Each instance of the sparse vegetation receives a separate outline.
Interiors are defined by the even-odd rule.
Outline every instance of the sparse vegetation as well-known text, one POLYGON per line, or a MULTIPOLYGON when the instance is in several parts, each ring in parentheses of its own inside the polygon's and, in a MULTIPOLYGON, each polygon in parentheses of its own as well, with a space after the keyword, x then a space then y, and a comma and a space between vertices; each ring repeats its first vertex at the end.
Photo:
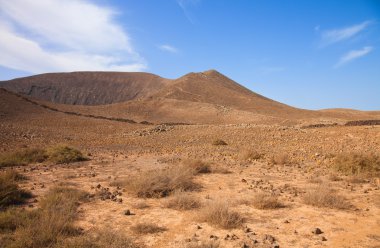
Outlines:
POLYGON ((7 167, 11 166, 24 165, 32 163, 41 163, 45 161, 48 161, 59 164, 62 163, 69 163, 74 162, 83 161, 87 160, 80 151, 74 148, 65 145, 61 145, 50 148, 46 150, 42 149, 25 149, 18 151, 4 154, 0 156, 0 167, 7 167))
POLYGON ((264 155, 255 150, 246 150, 242 152, 241 156, 240 156, 242 160, 247 161, 249 161, 258 160, 264 157, 264 155))
POLYGON ((239 213, 234 211, 230 209, 228 202, 220 200, 210 202, 204 206, 201 210, 200 215, 200 221, 203 221, 215 226, 220 227, 225 229, 229 229, 236 228, 242 225, 244 221, 243 217, 239 213))
POLYGON ((77 213, 78 202, 84 200, 86 195, 84 192, 70 188, 57 187, 49 191, 40 204, 40 209, 30 211, 18 210, 11 210, 4 212, 0 215, 1 230, 15 230, 10 236, 10 243, 5 242, 4 247, 21 248, 48 247, 52 247, 59 242, 68 237, 74 236, 79 234, 79 230, 76 229, 73 224, 77 213))
POLYGON ((47 150, 49 161, 59 164, 65 163, 69 163, 83 161, 87 160, 80 151, 74 148, 64 145, 59 146, 53 147, 47 150))
POLYGON ((131 227, 131 229, 134 233, 139 234, 151 234, 161 232, 163 232, 167 230, 166 228, 158 226, 157 224, 151 223, 139 223, 131 227))
POLYGON ((0 156, 0 167, 4 167, 21 165, 25 165, 31 163, 40 163, 46 160, 47 156, 45 151, 41 149, 25 149, 18 151, 4 154, 0 156))
POLYGON ((275 209, 284 207, 284 205, 280 203, 277 196, 271 195, 267 193, 257 193, 253 199, 253 204, 255 208, 262 209, 275 209))
POLYGON ((216 146, 229 145, 223 140, 221 139, 217 139, 213 141, 212 144, 216 146))
POLYGON ((279 153, 281 154, 276 154, 271 157, 271 161, 270 162, 274 165, 286 165, 290 164, 290 160, 288 155, 285 153, 279 153))
POLYGON ((199 208, 201 204, 199 200, 195 197, 186 192, 180 191, 175 191, 172 197, 168 199, 165 205, 168 208, 172 208, 178 210, 189 210, 197 208, 199 208))
POLYGON ((306 192, 304 196, 303 197, 304 203, 310 205, 318 207, 332 208, 341 209, 347 209, 351 207, 351 204, 342 196, 338 194, 334 191, 327 185, 326 184, 322 184, 317 187, 306 192))
POLYGON ((336 156, 333 164, 333 168, 339 172, 343 173, 347 175, 357 175, 378 176, 380 173, 380 155, 367 153, 368 154, 360 153, 343 153, 336 156))
POLYGON ((116 248, 137 248, 139 247, 122 233, 114 230, 100 230, 71 238, 65 239, 58 243, 57 248, 116 248))
POLYGON ((196 174, 201 173, 209 173, 211 172, 211 168, 209 164, 201 160, 185 160, 183 163, 184 165, 189 167, 190 168, 195 171, 196 174))
POLYGON ((31 193, 20 188, 18 184, 18 181, 24 179, 24 177, 20 174, 12 170, 8 170, 10 171, 1 172, 0 177, 0 210, 8 207, 12 205, 20 204, 24 203, 27 199, 31 198, 31 193))
POLYGON ((167 168, 156 171, 149 171, 142 173, 138 175, 132 180, 127 180, 122 183, 130 192, 134 193, 137 197, 156 198, 165 197, 169 195, 173 192, 177 190, 188 191, 192 191, 200 188, 200 186, 194 182, 193 183, 194 172, 191 168, 183 166, 172 166, 167 168))

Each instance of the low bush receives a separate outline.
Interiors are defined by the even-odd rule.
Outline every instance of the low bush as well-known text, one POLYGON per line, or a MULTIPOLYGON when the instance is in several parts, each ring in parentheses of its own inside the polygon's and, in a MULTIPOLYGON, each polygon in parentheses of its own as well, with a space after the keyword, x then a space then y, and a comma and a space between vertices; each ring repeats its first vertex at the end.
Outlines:
POLYGON ((271 161, 270 162, 274 165, 286 165, 290 164, 290 160, 288 155, 286 153, 282 153, 280 154, 276 154, 271 157, 271 161))
POLYGON ((134 194, 138 197, 149 198, 156 198, 165 197, 177 190, 186 191, 191 191, 196 190, 201 187, 193 181, 194 171, 190 168, 182 166, 172 166, 165 169, 149 171, 142 173, 134 178, 125 181, 121 184, 126 187, 126 189, 134 194))
POLYGON ((19 209, 19 212, 14 214, 14 220, 4 217, 5 221, 2 223, 10 229, 15 228, 15 230, 12 236, 12 242, 4 246, 6 247, 19 248, 52 247, 65 238, 77 235, 81 232, 74 227, 73 223, 76 217, 78 204, 86 198, 86 193, 75 189, 63 187, 58 187, 49 191, 45 197, 41 200, 39 209, 30 211, 22 212, 19 209), (26 213, 28 217, 23 217, 26 213))
POLYGON ((59 146, 53 147, 47 150, 47 154, 49 159, 49 161, 59 164, 76 162, 88 160, 87 159, 79 150, 68 146, 63 145, 59 146))
POLYGON ((31 193, 27 191, 20 188, 18 184, 18 181, 23 179, 24 177, 20 174, 14 171, 5 171, 0 173, 0 210, 8 207, 12 205, 22 204, 22 203, 26 202, 26 200, 32 197, 31 193))
POLYGON ((278 197, 271 195, 267 193, 259 193, 258 195, 257 193, 253 199, 253 204, 255 208, 262 209, 275 209, 284 207, 284 205, 279 202, 278 197))
POLYGON ((21 165, 25 165, 31 163, 40 163, 46 160, 47 156, 44 150, 40 149, 24 149, 19 151, 2 154, 0 157, 0 167, 4 167, 21 165))
POLYGON ((211 171, 211 169, 210 164, 207 163, 201 160, 186 160, 183 162, 184 166, 190 167, 189 168, 193 170, 194 170, 195 174, 208 173, 212 172, 211 171))
POLYGON ((220 227, 226 229, 230 229, 239 227, 243 224, 244 220, 242 216, 237 212, 231 210, 228 202, 220 200, 210 202, 203 207, 200 212, 200 221, 203 221, 215 226, 220 227))
POLYGON ((175 191, 172 197, 168 199, 166 203, 165 202, 165 207, 174 209, 179 210, 189 210, 197 208, 199 208, 201 204, 199 200, 197 198, 190 194, 186 192, 180 191, 175 191))
POLYGON ((310 205, 318 207, 332 208, 339 209, 349 209, 352 205, 342 196, 333 191, 328 185, 322 184, 317 187, 313 189, 308 190, 303 197, 303 199, 304 203, 310 205))
POLYGON ((240 154, 241 159, 245 161, 249 161, 258 160, 264 157, 265 156, 261 153, 255 150, 247 150, 243 151, 241 155, 240 154))
POLYGON ((358 175, 379 176, 380 174, 380 155, 373 154, 369 153, 365 154, 357 153, 343 153, 336 156, 333 163, 333 168, 337 171, 343 173, 347 175, 358 175))

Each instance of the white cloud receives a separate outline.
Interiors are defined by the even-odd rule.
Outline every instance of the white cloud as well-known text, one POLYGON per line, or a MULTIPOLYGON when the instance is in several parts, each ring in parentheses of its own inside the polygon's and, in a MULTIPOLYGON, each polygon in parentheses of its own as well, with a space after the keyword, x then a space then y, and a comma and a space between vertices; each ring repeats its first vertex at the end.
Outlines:
POLYGON ((189 9, 194 6, 200 3, 202 1, 200 0, 176 0, 178 5, 179 5, 187 19, 193 24, 196 22, 194 17, 189 9))
POLYGON ((347 53, 343 56, 342 56, 338 62, 334 67, 336 68, 341 66, 356 59, 364 56, 370 53, 373 49, 373 47, 367 46, 359 50, 352 50, 347 53))
POLYGON ((324 46, 339 42, 345 40, 349 39, 355 36, 367 28, 371 23, 371 21, 367 21, 348 27, 347 27, 340 29, 328 30, 323 32, 322 35, 322 45, 324 46))
POLYGON ((0 65, 10 68, 35 73, 58 71, 100 70, 140 71, 146 69, 146 62, 134 50, 131 44, 129 35, 113 19, 116 12, 109 8, 96 5, 84 0, 41 0, 37 1, 31 0, 0 0, 0 55, 0 65))
POLYGON ((160 50, 165 51, 172 53, 178 53, 178 49, 170 45, 165 44, 163 45, 158 46, 160 50))

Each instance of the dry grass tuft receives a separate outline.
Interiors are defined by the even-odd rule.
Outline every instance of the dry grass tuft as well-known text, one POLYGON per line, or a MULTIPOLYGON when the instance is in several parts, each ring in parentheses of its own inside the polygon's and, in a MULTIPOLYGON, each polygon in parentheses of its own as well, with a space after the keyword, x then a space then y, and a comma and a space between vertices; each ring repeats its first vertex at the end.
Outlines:
POLYGON ((157 224, 151 223, 138 223, 131 227, 131 229, 134 233, 139 234, 150 234, 162 232, 166 231, 167 229, 163 227, 158 226, 157 224))
POLYGON ((57 246, 57 248, 116 248, 137 248, 139 247, 122 233, 114 230, 99 230, 94 232, 79 236, 67 239, 62 240, 57 246))
POLYGON ((165 204, 165 207, 174 209, 179 210, 189 210, 197 208, 199 208, 201 205, 200 201, 195 197, 186 192, 180 191, 175 191, 172 197, 167 200, 165 204))
POLYGON ((49 161, 59 164, 77 162, 82 161, 86 161, 87 159, 80 151, 74 148, 65 145, 61 145, 59 146, 53 147, 47 150, 47 154, 49 159, 49 161))
POLYGON ((323 184, 322 184, 317 187, 306 192, 306 193, 303 197, 303 199, 304 203, 310 205, 318 207, 332 208, 339 209, 348 209, 352 206, 343 196, 339 195, 334 191, 327 185, 323 184))
MULTIPOLYGON (((16 229, 12 235, 12 243, 4 246, 6 247, 18 248, 51 247, 67 237, 78 235, 79 231, 74 227, 73 223, 76 217, 77 212, 76 211, 80 201, 83 201, 86 197, 85 193, 75 189, 59 187, 51 190, 46 195, 41 201, 41 208, 33 211, 15 212, 13 214, 14 219, 9 219, 2 224, 9 229, 16 229)), ((8 218, 4 215, 5 220, 8 218)))
POLYGON ((180 166, 172 166, 167 168, 156 171, 148 171, 136 176, 134 179, 124 181, 122 185, 126 187, 126 189, 134 194, 138 197, 149 198, 157 198, 169 196, 173 192, 177 190, 188 191, 198 190, 200 186, 194 182, 193 183, 194 171, 188 167, 180 166))
POLYGON ((183 163, 183 165, 188 167, 193 170, 196 174, 207 173, 211 173, 211 169, 210 164, 207 163, 203 161, 199 160, 185 160, 183 163))
POLYGON ((262 209, 272 209, 283 208, 284 206, 284 205, 280 203, 277 196, 274 196, 267 193, 258 193, 260 194, 256 194, 253 200, 253 206, 254 204, 255 208, 262 209))
POLYGON ((246 150, 242 152, 241 156, 240 156, 242 160, 247 161, 249 161, 258 160, 264 157, 264 155, 255 150, 246 150))
POLYGON ((225 141, 220 139, 217 139, 213 141, 212 144, 216 146, 228 145, 225 141))
POLYGON ((209 203, 202 208, 200 212, 200 221, 203 221, 215 226, 220 227, 226 229, 230 229, 239 227, 243 224, 244 220, 241 215, 237 212, 231 210, 228 203, 229 202, 217 200, 219 201, 214 201, 209 203))
POLYGON ((53 147, 46 150, 42 149, 25 149, 11 153, 7 153, 0 156, 0 167, 7 167, 11 166, 24 165, 32 163, 41 163, 45 161, 48 161, 59 164, 66 163, 76 162, 88 160, 80 151, 74 148, 63 145, 53 147))
POLYGON ((23 203, 28 199, 32 197, 31 193, 22 189, 20 189, 18 184, 17 182, 24 179, 25 177, 15 171, 11 170, 7 171, 1 172, 0 177, 0 210, 8 207, 12 205, 22 204, 23 203))
POLYGON ((25 165, 31 163, 39 163, 44 161, 48 158, 44 150, 40 149, 24 149, 22 150, 10 153, 2 154, 0 157, 0 167, 4 167, 21 165, 25 165))
POLYGON ((282 154, 276 154, 271 157, 271 161, 270 162, 274 165, 287 165, 291 163, 289 156, 285 153, 280 153, 282 154))
POLYGON ((347 175, 359 175, 378 176, 380 173, 380 156, 375 154, 346 153, 337 155, 333 163, 333 167, 334 169, 347 175))

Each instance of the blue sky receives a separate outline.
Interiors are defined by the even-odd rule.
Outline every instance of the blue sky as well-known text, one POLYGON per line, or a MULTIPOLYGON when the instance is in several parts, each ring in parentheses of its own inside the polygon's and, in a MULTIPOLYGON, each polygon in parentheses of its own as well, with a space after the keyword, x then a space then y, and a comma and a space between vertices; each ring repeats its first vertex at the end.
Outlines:
POLYGON ((350 108, 366 110, 380 110, 380 1, 375 0, 339 1, 264 1, 242 0, 233 1, 199 0, 145 0, 127 1, 105 0, 38 0, 0 0, 0 80, 46 72, 86 70, 147 71, 169 78, 176 78, 189 72, 215 69, 250 89, 265 96, 293 106, 310 109, 335 108, 350 108))

